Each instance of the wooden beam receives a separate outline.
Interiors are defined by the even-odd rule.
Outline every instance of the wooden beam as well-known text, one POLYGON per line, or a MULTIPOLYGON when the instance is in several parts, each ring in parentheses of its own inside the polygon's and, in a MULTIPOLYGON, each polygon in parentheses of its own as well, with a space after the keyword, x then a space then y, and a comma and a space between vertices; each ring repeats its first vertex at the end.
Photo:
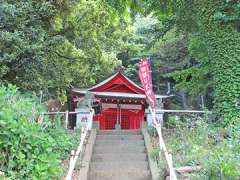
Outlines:
POLYGON ((198 166, 200 165, 196 166, 187 166, 176 168, 175 169, 176 172, 181 173, 191 173, 197 171, 199 171, 203 169, 202 166, 198 166))
MULTIPOLYGON (((199 165, 197 166, 185 166, 177 168, 174 168, 175 171, 180 174, 190 173, 197 172, 203 169, 203 167, 199 165)), ((169 169, 166 168, 164 171, 164 175, 166 178, 167 180, 169 176, 169 173, 170 175, 169 169)))

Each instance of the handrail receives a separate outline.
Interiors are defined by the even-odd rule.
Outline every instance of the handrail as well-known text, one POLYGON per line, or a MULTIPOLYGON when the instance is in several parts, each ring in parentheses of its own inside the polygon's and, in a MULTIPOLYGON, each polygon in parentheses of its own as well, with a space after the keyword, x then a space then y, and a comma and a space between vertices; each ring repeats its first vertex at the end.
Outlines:
MULTIPOLYGON (((90 121, 88 122, 86 127, 82 127, 81 129, 81 133, 80 142, 76 152, 74 151, 71 152, 71 157, 69 163, 69 167, 68 172, 66 178, 66 180, 70 180, 72 179, 72 175, 78 159, 83 151, 84 143, 86 140, 88 132, 91 131, 93 123, 93 119, 94 111, 92 108, 90 111, 90 121)), ((65 123, 65 127, 67 130, 68 120, 68 115, 71 114, 79 114, 82 112, 71 112, 68 111, 64 112, 45 112, 40 114, 43 115, 49 115, 62 114, 66 114, 65 123)))
MULTIPOLYGON (((153 121, 159 137, 159 144, 160 148, 164 153, 167 163, 169 168, 170 180, 177 180, 177 178, 174 167, 173 166, 172 156, 171 152, 168 151, 164 142, 164 140, 162 134, 162 127, 161 123, 157 122, 156 115, 156 109, 153 109, 149 106, 150 111, 152 115, 153 121)), ((158 109, 157 112, 167 112, 184 113, 205 113, 205 111, 199 110, 174 110, 158 109)))
POLYGON ((71 180, 72 178, 73 171, 76 165, 76 163, 78 159, 78 158, 83 151, 83 147, 85 140, 86 142, 87 132, 90 131, 92 129, 93 117, 94 112, 93 108, 90 112, 90 120, 87 125, 87 127, 82 127, 81 130, 82 128, 81 132, 80 143, 77 149, 77 151, 75 155, 72 155, 74 156, 70 158, 69 167, 68 174, 67 172, 66 180, 71 180))
POLYGON ((79 156, 80 156, 80 153, 82 153, 84 143, 87 136, 87 129, 82 127, 81 134, 80 143, 78 147, 75 155, 73 154, 71 154, 72 157, 70 159, 68 172, 66 178, 66 180, 70 180, 72 179, 72 175, 77 161, 79 156))
POLYGON ((167 163, 169 168, 170 180, 177 180, 177 177, 175 171, 173 167, 172 154, 168 151, 164 142, 164 140, 162 136, 162 130, 161 123, 157 122, 156 115, 156 110, 151 108, 150 106, 150 109, 155 127, 157 131, 159 138, 159 144, 160 148, 164 153, 167 163))
POLYGON ((207 111, 199 110, 178 110, 164 109, 157 109, 157 112, 161 112, 165 113, 163 112, 176 113, 204 113, 207 111))
MULTIPOLYGON (((55 115, 64 114, 62 115, 66 114, 65 117, 65 129, 69 128, 68 127, 68 125, 69 115, 74 114, 81 114, 81 112, 71 111, 66 110, 68 111, 64 111, 50 112, 44 112, 40 114, 40 118, 41 117, 45 115, 55 115)), ((94 118, 92 117, 94 112, 94 111, 92 108, 90 111, 90 116, 91 114, 90 119, 94 118)), ((91 128, 88 127, 88 129, 89 131, 92 127, 92 120, 90 123, 89 121, 91 128)), ((88 125, 89 127, 89 124, 88 125)))

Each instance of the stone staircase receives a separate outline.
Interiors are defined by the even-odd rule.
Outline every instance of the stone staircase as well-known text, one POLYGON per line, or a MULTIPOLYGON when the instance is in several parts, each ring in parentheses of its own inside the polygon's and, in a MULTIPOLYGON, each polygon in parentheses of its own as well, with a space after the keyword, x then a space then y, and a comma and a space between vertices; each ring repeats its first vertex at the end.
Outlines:
POLYGON ((145 146, 143 136, 140 130, 105 130, 103 131, 98 131, 97 133, 96 140, 93 152, 88 176, 88 180, 151 180, 151 174, 149 168, 145 146))

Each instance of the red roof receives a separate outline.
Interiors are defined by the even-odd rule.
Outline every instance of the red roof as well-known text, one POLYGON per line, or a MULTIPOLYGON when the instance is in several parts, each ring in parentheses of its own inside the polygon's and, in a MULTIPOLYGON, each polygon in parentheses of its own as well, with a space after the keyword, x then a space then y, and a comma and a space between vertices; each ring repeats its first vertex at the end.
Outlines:
POLYGON ((103 92, 121 92, 139 94, 145 94, 144 91, 144 89, 139 86, 128 78, 123 74, 120 72, 118 72, 101 82, 88 89, 88 91, 103 92))
MULTIPOLYGON (((146 99, 144 89, 132 81, 122 73, 118 72, 104 80, 98 83, 90 88, 74 88, 73 87, 72 92, 78 93, 83 95, 87 93, 87 90, 91 92, 95 95, 102 97, 112 97, 125 98, 142 99, 146 99)), ((168 97, 169 96, 163 95, 155 95, 156 98, 159 99, 168 97)))

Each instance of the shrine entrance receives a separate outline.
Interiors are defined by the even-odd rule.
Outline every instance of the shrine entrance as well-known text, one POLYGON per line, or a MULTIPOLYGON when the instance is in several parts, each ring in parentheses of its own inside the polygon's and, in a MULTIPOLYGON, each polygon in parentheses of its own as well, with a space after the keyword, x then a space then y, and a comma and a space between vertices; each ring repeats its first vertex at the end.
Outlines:
POLYGON ((121 115, 120 117, 120 121, 121 129, 130 129, 130 116, 128 115, 121 115))
POLYGON ((102 114, 98 115, 96 115, 96 121, 99 121, 100 125, 100 129, 137 129, 141 128, 141 122, 143 121, 144 115, 143 105, 139 104, 121 104, 121 102, 120 102, 116 104, 111 103, 107 104, 108 103, 102 103, 102 114))
MULTIPOLYGON (((85 103, 84 100, 85 95, 89 93, 94 96, 93 101, 91 105, 94 110, 95 114, 93 117, 94 123, 96 123, 98 128, 103 130, 122 129, 140 129, 144 120, 145 107, 147 107, 146 96, 143 88, 139 86, 132 81, 128 78, 120 71, 119 71, 106 79, 89 88, 73 88, 70 92, 70 96, 69 109, 73 111, 76 110, 80 111, 80 110, 85 108, 85 106, 89 103, 85 103)), ((160 95, 159 98, 163 98, 160 95)))
POLYGON ((136 118, 133 115, 131 111, 118 109, 109 109, 104 111, 103 120, 99 123, 103 123, 99 125, 104 129, 110 130, 115 129, 131 129, 131 122, 134 122, 136 118))
POLYGON ((114 129, 130 129, 130 116, 128 115, 119 115, 116 113, 112 113, 114 114, 106 114, 105 119, 105 129, 109 129, 107 130, 114 129))

